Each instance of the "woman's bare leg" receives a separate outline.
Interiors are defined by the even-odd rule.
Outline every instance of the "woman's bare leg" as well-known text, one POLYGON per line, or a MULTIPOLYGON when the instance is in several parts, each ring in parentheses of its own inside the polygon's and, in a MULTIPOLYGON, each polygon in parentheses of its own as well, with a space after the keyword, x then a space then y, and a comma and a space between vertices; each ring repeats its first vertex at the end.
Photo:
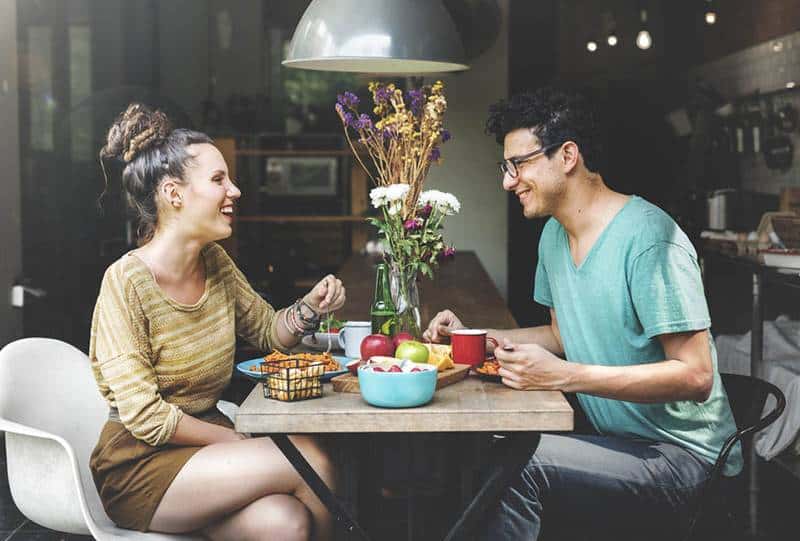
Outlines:
POLYGON ((310 514, 306 506, 293 496, 281 494, 277 494, 262 497, 218 522, 206 527, 202 532, 212 541, 225 541, 229 540, 246 541, 268 540, 273 541, 305 541, 309 539, 312 525, 310 514))
MULTIPOLYGON (((150 525, 150 530, 175 533, 201 530, 268 495, 285 494, 294 496, 308 508, 312 516, 313 539, 323 541, 331 539, 332 517, 270 438, 256 438, 234 442, 213 444, 198 451, 183 467, 167 490, 155 513, 150 525)), ((314 438, 306 436, 290 436, 293 442, 330 489, 335 489, 335 473, 327 455, 314 438)))

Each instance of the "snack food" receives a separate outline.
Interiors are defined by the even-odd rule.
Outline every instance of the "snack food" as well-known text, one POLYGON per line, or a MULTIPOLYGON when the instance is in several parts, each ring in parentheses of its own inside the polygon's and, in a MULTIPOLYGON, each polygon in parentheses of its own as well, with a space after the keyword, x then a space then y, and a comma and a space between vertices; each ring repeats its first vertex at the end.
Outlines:
POLYGON ((318 397, 322 395, 321 377, 325 370, 325 365, 321 362, 316 362, 294 357, 282 360, 266 361, 260 364, 261 373, 267 375, 263 383, 265 397, 285 401, 292 401, 318 397))
MULTIPOLYGON (((278 351, 274 351, 264 357, 264 361, 282 361, 290 359, 298 359, 306 361, 324 363, 325 372, 331 372, 341 370, 339 363, 335 360, 331 354, 327 352, 318 354, 312 353, 307 353, 285 354, 278 351)), ((262 373, 264 373, 263 368, 263 362, 262 365, 262 373)))
POLYGON ((485 375, 490 375, 495 376, 499 375, 499 370, 500 366, 499 361, 495 360, 486 360, 483 364, 474 369, 478 372, 485 375))

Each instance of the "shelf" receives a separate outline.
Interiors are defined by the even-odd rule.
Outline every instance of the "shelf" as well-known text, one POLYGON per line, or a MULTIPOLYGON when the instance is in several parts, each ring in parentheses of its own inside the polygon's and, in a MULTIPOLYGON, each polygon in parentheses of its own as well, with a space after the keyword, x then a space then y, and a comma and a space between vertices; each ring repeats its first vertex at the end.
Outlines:
POLYGON ((252 223, 257 222, 280 223, 296 223, 300 222, 329 223, 366 223, 366 216, 343 215, 333 215, 327 216, 313 215, 288 215, 280 216, 260 215, 258 216, 237 216, 235 221, 252 223))

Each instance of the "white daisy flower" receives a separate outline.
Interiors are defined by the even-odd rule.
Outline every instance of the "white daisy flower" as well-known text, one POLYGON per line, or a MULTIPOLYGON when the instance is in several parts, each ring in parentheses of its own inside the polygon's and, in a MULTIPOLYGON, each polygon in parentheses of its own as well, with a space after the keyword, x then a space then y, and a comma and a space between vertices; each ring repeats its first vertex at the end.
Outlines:
POLYGON ((388 201, 392 202, 399 201, 403 201, 410 190, 410 186, 407 184, 392 184, 386 187, 386 196, 388 201))
POLYGON ((377 209, 383 206, 388 202, 387 193, 387 187, 375 187, 370 192, 370 196, 373 207, 377 209))
POLYGON ((439 191, 440 190, 428 190, 420 194, 419 201, 419 206, 423 207, 428 204, 436 208, 440 212, 446 215, 452 215, 456 214, 460 211, 461 205, 458 199, 453 194, 439 191))
POLYGON ((440 207, 443 213, 447 215, 452 215, 456 214, 460 211, 461 205, 459 201, 453 194, 449 193, 442 193, 441 196, 440 207))
POLYGON ((432 206, 437 206, 441 200, 441 196, 443 193, 437 190, 429 190, 421 193, 418 200, 418 205, 422 207, 429 204, 432 206))

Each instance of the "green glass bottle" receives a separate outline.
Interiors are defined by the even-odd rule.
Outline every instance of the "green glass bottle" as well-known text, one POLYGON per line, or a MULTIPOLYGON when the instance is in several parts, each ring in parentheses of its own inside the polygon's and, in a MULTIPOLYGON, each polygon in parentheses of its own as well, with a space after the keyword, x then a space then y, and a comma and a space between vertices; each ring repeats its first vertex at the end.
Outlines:
POLYGON ((395 333, 396 321, 396 308, 392 299, 387 265, 381 262, 377 267, 374 296, 370 311, 371 323, 371 332, 374 334, 383 334, 390 337, 395 333))

